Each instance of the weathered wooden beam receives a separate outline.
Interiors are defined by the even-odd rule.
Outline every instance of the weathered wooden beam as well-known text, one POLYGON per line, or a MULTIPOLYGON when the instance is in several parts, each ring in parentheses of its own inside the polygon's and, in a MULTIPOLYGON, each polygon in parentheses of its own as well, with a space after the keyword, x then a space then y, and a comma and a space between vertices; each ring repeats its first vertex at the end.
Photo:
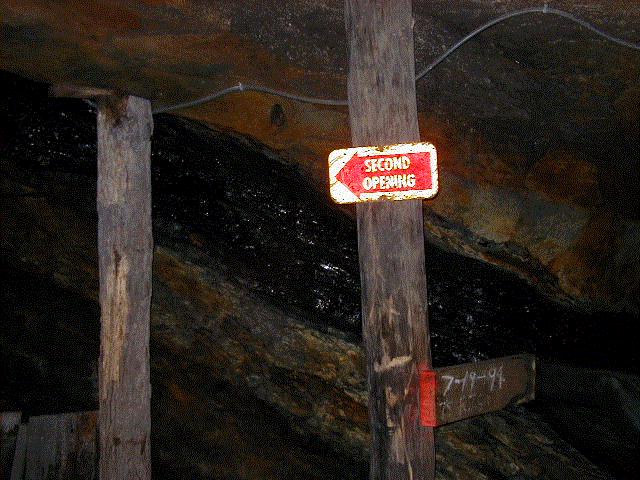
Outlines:
POLYGON ((96 434, 97 412, 80 412, 51 415, 36 416, 30 418, 27 427, 26 452, 24 478, 28 479, 66 480, 71 479, 91 479, 96 478, 96 461, 97 449, 96 434))
POLYGON ((97 194, 101 329, 99 406, 100 456, 99 466, 101 480, 111 480, 129 478, 150 479, 150 393, 149 338, 152 255, 153 248, 151 210, 150 143, 153 125, 150 101, 132 96, 121 97, 107 97, 99 100, 97 117, 98 145, 98 179, 97 194))
MULTIPOLYGON (((419 419, 419 371, 431 365, 428 325, 422 206, 419 200, 357 204, 358 239, 362 292, 363 335, 367 356, 368 382, 370 395, 369 408, 372 436, 370 478, 374 480, 425 480, 434 478, 434 440, 432 428, 421 426, 419 419)), ((414 76, 414 63, 411 0, 346 0, 346 30, 350 51, 348 82, 349 112, 353 146, 380 145, 419 141, 414 76)))
POLYGON ((11 467, 15 451, 16 440, 21 421, 22 413, 17 411, 11 411, 9 412, 0 412, 0 480, 9 480, 11 473, 11 467))
POLYGON ((440 368, 433 371, 423 371, 421 381, 422 418, 424 423, 437 426, 499 410, 509 405, 533 400, 535 388, 536 361, 534 355, 523 354, 440 368))
POLYGON ((10 480, 23 480, 24 478, 25 465, 26 461, 27 437, 27 424, 21 424, 19 427, 16 439, 15 448, 11 470, 10 480))
POLYGON ((116 96, 116 91, 95 87, 72 85, 74 84, 53 84, 49 90, 49 95, 53 97, 68 98, 93 99, 104 97, 116 96))

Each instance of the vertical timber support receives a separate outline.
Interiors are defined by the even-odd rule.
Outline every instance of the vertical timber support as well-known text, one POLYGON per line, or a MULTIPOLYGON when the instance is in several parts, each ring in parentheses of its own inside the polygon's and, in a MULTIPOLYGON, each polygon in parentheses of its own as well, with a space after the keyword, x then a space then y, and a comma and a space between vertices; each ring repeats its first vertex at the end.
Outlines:
MULTIPOLYGON (((431 367, 431 360, 427 319, 427 300, 422 205, 420 199, 399 202, 357 203, 358 241, 362 290, 363 335, 367 357, 368 380, 370 397, 369 406, 372 437, 370 476, 371 480, 430 480, 434 478, 435 459, 433 428, 420 426, 419 391, 419 369, 431 367)), ((396 144, 419 141, 414 75, 413 28, 411 0, 346 0, 345 21, 350 54, 348 82, 349 113, 353 146, 396 144)))
POLYGON ((132 96, 106 96, 99 99, 97 121, 98 143, 98 180, 97 189, 98 235, 101 323, 99 414, 99 468, 101 480, 140 479, 145 480, 151 477, 150 454, 150 380, 149 347, 151 276, 153 249, 151 211, 150 144, 153 125, 150 101, 132 96))

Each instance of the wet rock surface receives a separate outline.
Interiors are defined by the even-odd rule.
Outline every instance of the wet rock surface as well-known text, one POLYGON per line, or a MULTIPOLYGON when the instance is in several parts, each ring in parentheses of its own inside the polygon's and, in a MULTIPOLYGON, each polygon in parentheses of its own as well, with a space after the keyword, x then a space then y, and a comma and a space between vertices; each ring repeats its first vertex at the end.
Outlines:
MULTIPOLYGON (((298 170, 258 143, 170 116, 157 116, 153 142, 153 177, 155 254, 152 317, 154 468, 169 478, 365 478, 368 433, 365 383, 359 333, 357 257, 353 222, 307 184, 298 170)), ((1 384, 2 409, 17 408, 30 412, 94 408, 98 331, 95 214, 95 117, 85 103, 46 99, 44 86, 4 77, 12 98, 3 98, 2 211, 3 312, 8 326, 1 335, 2 363, 11 366, 1 384)), ((428 246, 430 307, 435 363, 442 365, 524 351, 580 365, 636 371, 638 365, 630 326, 635 320, 620 315, 579 313, 545 299, 516 277, 477 262, 428 246)), ((446 478, 608 478, 557 436, 537 415, 519 408, 442 428, 438 437, 439 477, 446 478)))
MULTIPOLYGON (((639 313, 640 261, 637 257, 640 203, 640 127, 638 116, 640 57, 639 52, 617 46, 564 19, 542 13, 511 19, 489 30, 463 47, 417 84, 421 139, 435 143, 440 151, 441 193, 425 207, 426 233, 432 242, 516 273, 547 294, 585 307, 639 313)), ((96 2, 80 5, 74 0, 58 2, 5 2, 0 34, 7 47, 0 58, 0 67, 35 79, 115 88, 149 98, 157 107, 195 98, 244 81, 304 94, 336 98, 346 97, 346 50, 342 1, 287 0, 267 9, 257 1, 207 3, 196 0, 156 2, 128 0, 114 6, 96 2)), ((351 145, 346 108, 304 104, 251 92, 230 95, 210 104, 179 113, 259 140, 302 171, 321 192, 327 188, 325 158, 332 149, 351 145)), ((524 0, 457 2, 440 0, 414 3, 416 64, 418 70, 471 30, 497 15, 532 5, 524 0)), ((619 37, 638 42, 640 27, 640 6, 629 0, 590 0, 579 3, 559 0, 552 7, 566 10, 619 37)))
MULTIPOLYGON (((288 164, 261 144, 169 115, 156 116, 152 150, 153 202, 155 237, 160 245, 188 247, 230 265, 225 270, 257 294, 263 295, 282 309, 304 315, 306 321, 322 331, 338 331, 349 338, 360 338, 360 296, 355 221, 332 205, 327 195, 316 192, 297 168, 288 164)), ((632 315, 577 311, 547 299, 514 275, 427 244, 428 291, 435 361, 438 366, 527 351, 556 360, 565 360, 585 366, 637 371, 637 354, 632 346, 639 337, 628 330, 635 319, 632 315), (624 341, 629 348, 619 348, 624 341)), ((95 118, 92 108, 82 102, 46 98, 46 87, 6 74, 2 81, 12 96, 3 98, 4 129, 8 138, 2 159, 14 172, 6 177, 22 181, 30 192, 9 193, 7 201, 64 196, 66 205, 95 221, 95 118)), ((93 252, 92 239, 83 240, 83 248, 93 252)), ((92 259, 87 259, 87 269, 92 270, 92 259)), ((87 224, 87 235, 96 236, 87 224)))

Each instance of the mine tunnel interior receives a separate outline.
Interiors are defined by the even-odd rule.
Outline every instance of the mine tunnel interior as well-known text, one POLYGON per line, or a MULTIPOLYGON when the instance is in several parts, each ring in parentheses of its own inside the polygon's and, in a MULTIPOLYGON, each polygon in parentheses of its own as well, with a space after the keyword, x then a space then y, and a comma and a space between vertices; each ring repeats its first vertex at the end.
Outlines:
MULTIPOLYGON (((151 178, 154 256, 151 310, 151 453, 154 478, 367 479, 369 434, 355 208, 332 203, 327 185, 326 154, 334 148, 350 146, 347 107, 310 104, 237 85, 245 82, 303 95, 343 100, 347 88, 343 12, 330 2, 297 6, 288 13, 232 5, 208 7, 185 3, 168 7, 132 7, 122 18, 141 18, 147 31, 137 36, 134 23, 113 34, 113 12, 96 20, 95 39, 70 26, 52 34, 66 6, 51 7, 43 18, 13 5, 1 32, 10 49, 0 61, 0 299, 3 320, 0 338, 0 412, 21 411, 23 418, 99 409, 100 318, 96 196, 96 102, 50 96, 52 84, 71 81, 150 97, 156 111, 230 87, 231 93, 198 106, 153 115, 151 178), (204 61, 198 53, 212 34, 222 44, 204 61), (81 49, 91 53, 81 67, 69 68, 81 49), (157 39, 173 35, 174 46, 157 39), (97 54, 92 44, 109 45, 97 54), (49 60, 42 45, 53 45, 49 60), (185 21, 179 34, 175 18, 185 21)), ((436 429, 436 478, 634 479, 640 466, 640 375, 637 325, 640 309, 640 174, 640 54, 557 18, 540 21, 523 17, 483 33, 415 84, 421 136, 438 146, 441 192, 424 203, 428 319, 435 368, 525 353, 536 355, 536 399, 436 429)), ((448 45, 489 18, 486 8, 414 2, 416 71, 442 52, 429 43, 448 45)), ((638 37, 640 10, 622 2, 594 3, 576 12, 618 38, 638 37)))
MULTIPOLYGON (((157 245, 197 252, 194 257, 206 263, 212 258, 234 281, 250 287, 259 303, 273 304, 312 328, 357 343, 361 342, 356 234, 354 220, 306 182, 298 169, 258 143, 169 115, 156 117, 152 153, 154 237, 157 245)), ((2 363, 6 366, 1 395, 3 411, 19 410, 31 415, 96 409, 97 405, 97 361, 99 350, 99 306, 96 299, 97 279, 80 282, 58 262, 74 261, 73 252, 59 258, 54 252, 79 247, 96 238, 75 239, 95 227, 95 108, 79 100, 63 100, 47 97, 48 86, 4 73, 3 139, 4 203, 21 199, 18 211, 8 207, 6 215, 41 216, 42 204, 70 210, 88 227, 68 237, 55 217, 41 219, 45 225, 21 224, 23 231, 12 231, 28 254, 20 257, 6 247, 3 257, 2 302, 6 319, 2 337, 2 363), (52 252, 33 250, 53 241, 52 252)), ((584 310, 550 297, 515 274, 427 243, 429 309, 434 365, 443 366, 525 352, 535 353, 542 362, 638 374, 637 340, 633 315, 584 310)), ((164 408, 175 382, 167 371, 168 352, 158 347, 152 351, 153 366, 154 408, 164 408)), ((186 289, 170 300, 185 303, 202 301, 197 292, 186 289)), ((228 401, 240 394, 224 382, 214 394, 228 401)), ((94 248, 80 252, 88 262, 97 261, 94 248)), ((156 325, 158 337, 172 334, 168 326, 156 325)), ((177 434, 158 429, 159 443, 177 434)), ((196 333, 203 325, 172 325, 196 333)), ((548 404, 530 406, 548 415, 548 404)), ((203 366, 190 366, 188 357, 181 360, 187 370, 203 366)), ((163 296, 163 287, 154 285, 155 295, 163 296)))

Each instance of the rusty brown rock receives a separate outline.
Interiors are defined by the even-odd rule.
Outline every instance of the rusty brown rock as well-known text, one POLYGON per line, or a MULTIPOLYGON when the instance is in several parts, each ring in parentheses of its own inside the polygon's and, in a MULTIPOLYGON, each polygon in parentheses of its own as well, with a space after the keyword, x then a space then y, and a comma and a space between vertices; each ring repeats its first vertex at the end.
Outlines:
MULTIPOLYGON (((593 264, 596 275, 582 276, 585 254, 578 251, 591 231, 586 225, 599 214, 601 203, 633 230, 638 228, 638 164, 637 81, 640 63, 639 53, 615 46, 562 19, 540 14, 506 21, 465 46, 417 85, 420 137, 439 146, 442 173, 440 197, 426 204, 426 234, 448 248, 511 269, 552 295, 609 310, 639 311, 638 299, 605 282, 604 278, 624 276, 640 282, 638 262, 593 264)), ((3 1, 2 52, 0 67, 35 79, 112 88, 153 100, 154 107, 189 100, 241 82, 250 82, 303 94, 346 99, 346 46, 343 24, 343 1, 288 0, 264 9, 263 1, 223 2, 127 0, 116 5, 72 0, 53 2, 3 1)), ((254 137, 302 167, 315 188, 326 189, 325 157, 333 149, 349 145, 350 134, 346 108, 304 104, 253 92, 233 94, 179 114, 254 137)), ((531 5, 525 0, 452 4, 445 0, 435 0, 414 5, 416 65, 420 68, 469 31, 495 15, 531 5)), ((640 5, 628 0, 590 0, 580 3, 563 0, 552 5, 585 18, 613 34, 637 42, 640 22, 640 5)), ((602 240, 614 250, 598 255, 618 258, 634 248, 634 236, 611 233, 602 240)))
MULTIPOLYGON (((369 441, 366 386, 362 346, 332 333, 318 331, 307 323, 303 315, 287 313, 256 294, 214 258, 186 242, 173 247, 161 226, 156 236, 151 323, 153 449, 158 467, 180 478, 227 478, 240 475, 250 480, 287 478, 322 479, 356 479, 364 477, 369 441)), ((0 232, 0 246, 6 255, 2 260, 47 279, 82 298, 97 300, 97 260, 95 222, 78 204, 93 196, 89 187, 86 199, 78 195, 78 184, 65 184, 65 176, 50 176, 48 195, 17 195, 34 192, 22 180, 27 172, 12 170, 3 162, 1 181, 3 228, 0 232)), ((522 410, 509 410, 442 427, 437 436, 437 479, 472 479, 510 476, 524 479, 593 480, 610 478, 564 442, 535 415, 522 410)), ((70 326, 67 340, 71 343, 82 333, 70 326)))
POLYGON ((540 193, 547 198, 555 201, 568 203, 586 207, 601 205, 603 200, 598 181, 598 170, 593 162, 583 158, 579 153, 563 149, 548 152, 530 169, 525 178, 525 186, 529 189, 540 193))

